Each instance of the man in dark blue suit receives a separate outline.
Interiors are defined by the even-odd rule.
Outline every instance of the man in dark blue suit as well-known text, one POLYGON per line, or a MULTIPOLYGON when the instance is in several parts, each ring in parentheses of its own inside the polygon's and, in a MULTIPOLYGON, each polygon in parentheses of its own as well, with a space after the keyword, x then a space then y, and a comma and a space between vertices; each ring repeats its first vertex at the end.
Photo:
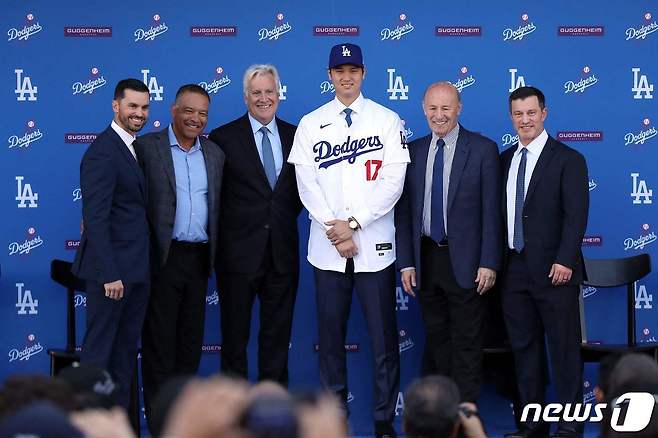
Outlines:
MULTIPOLYGON (((535 87, 520 87, 509 96, 509 105, 512 122, 520 140, 501 154, 501 165, 504 184, 502 206, 505 220, 506 264, 501 284, 501 299, 504 317, 514 355, 521 404, 536 403, 544 404, 545 399, 545 338, 548 342, 556 396, 559 403, 582 403, 582 366, 580 354, 579 285, 584 277, 581 247, 588 216, 588 180, 585 159, 581 154, 549 136, 544 129, 544 121, 547 115, 544 94, 535 87)), ((547 424, 527 422, 520 431, 505 436, 512 437, 545 437, 548 430, 547 424)), ((555 436, 582 437, 582 424, 560 421, 555 436)))
POLYGON ((110 126, 97 137, 84 154, 80 170, 80 181, 83 200, 82 210, 84 229, 72 272, 87 283, 87 319, 81 357, 82 361, 100 366, 110 372, 118 385, 117 402, 128 408, 131 380, 133 375, 138 343, 148 299, 149 283, 149 232, 146 213, 146 188, 143 174, 138 165, 132 144, 136 134, 145 125, 149 111, 149 91, 145 84, 135 79, 126 79, 117 83, 112 104, 114 118, 110 126))
POLYGON ((450 82, 439 82, 428 86, 423 99, 423 108, 432 134, 409 143, 411 163, 407 168, 404 191, 395 211, 396 227, 397 261, 404 290, 413 296, 416 287, 427 336, 423 370, 424 375, 435 372, 453 377, 459 388, 463 401, 475 401, 480 391, 482 354, 482 327, 486 303, 482 295, 494 285, 502 256, 501 220, 499 211, 500 199, 500 172, 497 146, 494 142, 459 125, 458 118, 462 107, 458 90, 450 82))

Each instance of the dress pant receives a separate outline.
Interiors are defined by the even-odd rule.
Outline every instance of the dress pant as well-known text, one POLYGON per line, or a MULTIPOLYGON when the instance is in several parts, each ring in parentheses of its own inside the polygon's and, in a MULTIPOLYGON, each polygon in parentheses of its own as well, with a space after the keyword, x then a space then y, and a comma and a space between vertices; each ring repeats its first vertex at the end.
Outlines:
POLYGON ((196 374, 199 366, 203 341, 206 301, 209 272, 209 248, 207 243, 193 243, 172 241, 166 263, 153 278, 150 298, 142 335, 142 367, 144 398, 147 418, 153 403, 161 387, 173 377, 196 374))
POLYGON ((105 296, 104 285, 93 281, 87 281, 86 286, 87 299, 86 304, 86 330, 83 341, 81 356, 81 362, 96 365, 108 371, 113 378, 117 386, 117 403, 127 409, 129 405, 131 384, 134 374, 140 334, 149 297, 149 284, 124 284, 124 297, 119 300, 114 300, 105 296))
POLYGON ((421 242, 421 288, 418 293, 419 302, 426 332, 426 346, 424 351, 422 375, 435 373, 452 377, 458 386, 462 401, 476 402, 480 391, 482 376, 482 353, 483 325, 486 306, 486 299, 476 292, 476 288, 464 289, 457 284, 451 263, 449 245, 440 246, 429 237, 423 236, 421 242))
POLYGON ((348 259, 346 273, 315 269, 319 343, 319 362, 320 376, 323 386, 338 395, 347 410, 347 400, 348 390, 345 343, 353 290, 355 288, 366 320, 372 347, 374 370, 374 387, 373 406, 375 422, 389 422, 393 420, 399 388, 400 371, 399 358, 399 342, 396 319, 395 272, 393 264, 380 271, 354 273, 353 259, 348 259))
MULTIPOLYGON (((554 385, 558 403, 582 403, 583 398, 582 365, 580 351, 581 337, 580 333, 579 292, 578 286, 538 286, 530 276, 524 252, 520 254, 510 250, 507 267, 502 284, 502 308, 511 346, 514 354, 521 405, 525 406, 529 403, 545 404, 545 388, 547 384, 545 359, 546 355, 546 339, 548 343, 548 350, 553 376, 552 381, 554 385)), ((578 433, 582 433, 583 423, 566 423, 562 419, 558 425, 559 429, 578 433)), ((547 424, 528 422, 521 427, 533 430, 547 430, 547 424)))
POLYGON ((258 337, 258 379, 275 381, 285 386, 288 384, 288 358, 294 306, 298 283, 299 273, 297 265, 293 272, 280 273, 276 271, 270 243, 268 243, 263 259, 257 272, 248 274, 224 272, 219 272, 217 276, 220 301, 222 342, 221 359, 221 371, 227 374, 247 378, 248 374, 247 347, 250 335, 252 309, 255 298, 258 297, 260 306, 260 327, 258 337))

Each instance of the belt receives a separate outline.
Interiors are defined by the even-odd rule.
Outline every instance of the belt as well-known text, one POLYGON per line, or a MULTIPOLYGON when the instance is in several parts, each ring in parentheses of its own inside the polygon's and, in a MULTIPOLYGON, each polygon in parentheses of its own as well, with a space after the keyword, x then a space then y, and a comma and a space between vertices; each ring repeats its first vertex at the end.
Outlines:
POLYGON ((437 242, 429 236, 423 234, 422 239, 423 239, 427 241, 427 243, 431 243, 440 247, 447 247, 448 245, 448 238, 446 237, 439 242, 437 242))
POLYGON ((193 251, 206 250, 208 246, 208 242, 189 242, 185 241, 171 240, 171 246, 180 249, 193 251))

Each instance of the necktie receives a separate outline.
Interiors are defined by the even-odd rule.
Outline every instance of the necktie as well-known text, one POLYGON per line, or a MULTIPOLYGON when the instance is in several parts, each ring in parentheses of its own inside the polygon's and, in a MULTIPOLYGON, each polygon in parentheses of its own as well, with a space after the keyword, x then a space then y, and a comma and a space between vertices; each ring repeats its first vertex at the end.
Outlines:
POLYGON ((262 157, 264 169, 271 188, 274 188, 277 178, 276 173, 276 169, 273 154, 271 143, 268 136, 269 131, 268 127, 262 126, 259 131, 263 134, 261 146, 262 152, 262 157))
POLYGON ((351 112, 352 114, 353 110, 349 108, 345 108, 343 112, 345 113, 345 119, 347 123, 348 127, 350 127, 352 123, 351 116, 351 112))
POLYGON ((517 252, 521 252, 524 248, 523 227, 522 217, 525 193, 524 194, 525 186, 525 176, 527 157, 527 148, 523 147, 521 150, 521 158, 519 164, 517 175, 516 186, 515 209, 514 223, 513 246, 517 252))
POLYGON ((443 139, 439 139, 436 144, 436 152, 433 167, 432 181, 431 200, 430 236, 437 244, 445 239, 445 232, 443 216, 443 177, 444 147, 445 143, 443 139))

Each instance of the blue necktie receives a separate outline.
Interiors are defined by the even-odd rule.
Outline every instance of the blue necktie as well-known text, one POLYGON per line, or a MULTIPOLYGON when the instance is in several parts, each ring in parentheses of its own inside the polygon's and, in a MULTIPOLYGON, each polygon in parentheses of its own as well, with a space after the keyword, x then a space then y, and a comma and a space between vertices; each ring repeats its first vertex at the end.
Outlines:
POLYGON ((351 116, 351 112, 352 114, 353 110, 349 108, 345 108, 343 112, 346 114, 345 117, 348 127, 350 127, 352 123, 351 116))
POLYGON ((436 144, 437 149, 434 160, 432 178, 431 203, 430 236, 437 244, 441 242, 445 239, 445 232, 443 214, 443 177, 444 147, 445 143, 443 139, 439 139, 436 144))
POLYGON ((265 172, 271 188, 274 188, 277 178, 276 174, 276 170, 271 143, 268 136, 269 130, 266 126, 262 126, 259 131, 262 133, 262 142, 261 144, 263 164, 265 172))
POLYGON ((527 148, 522 146, 521 153, 521 158, 519 164, 517 175, 516 186, 515 209, 514 223, 513 246, 516 251, 520 253, 524 249, 523 225, 522 217, 525 193, 524 194, 525 186, 525 177, 527 157, 527 148))

